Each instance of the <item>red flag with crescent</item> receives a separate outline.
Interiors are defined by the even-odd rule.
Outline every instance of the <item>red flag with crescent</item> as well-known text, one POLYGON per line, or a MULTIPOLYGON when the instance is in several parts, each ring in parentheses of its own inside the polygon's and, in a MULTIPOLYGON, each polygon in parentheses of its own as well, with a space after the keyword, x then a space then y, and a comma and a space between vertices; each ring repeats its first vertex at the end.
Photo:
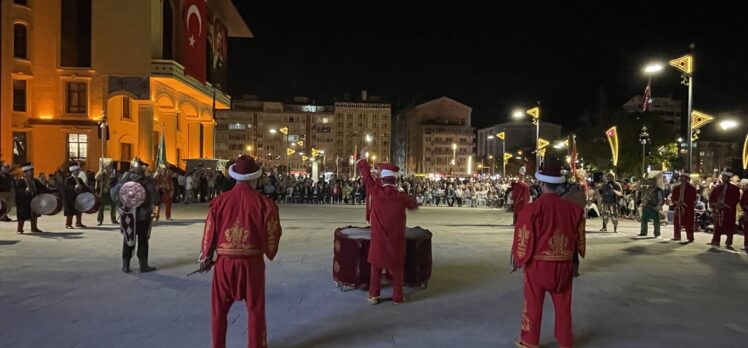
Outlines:
POLYGON ((197 79, 204 84, 206 80, 206 46, 208 30, 207 13, 207 5, 205 0, 185 0, 184 4, 183 23, 184 36, 183 57, 183 62, 185 73, 197 79))

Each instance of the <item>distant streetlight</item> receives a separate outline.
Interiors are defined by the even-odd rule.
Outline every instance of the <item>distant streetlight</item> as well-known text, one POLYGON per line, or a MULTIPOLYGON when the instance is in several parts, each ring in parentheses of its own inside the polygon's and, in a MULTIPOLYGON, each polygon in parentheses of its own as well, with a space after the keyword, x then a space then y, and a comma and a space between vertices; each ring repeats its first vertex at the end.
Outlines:
POLYGON ((738 123, 734 120, 724 120, 720 122, 719 121, 719 125, 722 130, 729 130, 738 126, 738 123))
POLYGON ((491 135, 487 136, 487 139, 492 140, 495 138, 494 135, 491 135))
POLYGON ((272 134, 276 134, 277 133, 277 129, 273 129, 275 128, 271 129, 268 131, 272 134))
POLYGON ((524 112, 522 110, 516 109, 518 110, 514 110, 512 114, 512 117, 516 119, 519 119, 524 117, 524 112))
POLYGON ((664 67, 664 64, 657 62, 653 63, 651 63, 647 65, 643 68, 644 73, 648 75, 656 74, 662 71, 664 67))
POLYGON ((374 138, 370 135, 368 133, 365 137, 365 139, 367 143, 371 143, 373 139, 374 138))
POLYGON ((253 146, 250 145, 246 146, 246 150, 249 151, 253 150, 252 149, 252 147, 253 146))

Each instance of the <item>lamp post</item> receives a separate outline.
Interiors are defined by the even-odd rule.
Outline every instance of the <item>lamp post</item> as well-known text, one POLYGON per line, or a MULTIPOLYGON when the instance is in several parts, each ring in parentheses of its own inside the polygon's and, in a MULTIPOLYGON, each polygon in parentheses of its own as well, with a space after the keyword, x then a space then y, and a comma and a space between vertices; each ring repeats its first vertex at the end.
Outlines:
POLYGON ((642 126, 642 129, 639 135, 639 140, 642 145, 642 177, 643 179, 646 175, 646 163, 645 165, 646 159, 646 145, 649 141, 649 134, 648 134, 646 126, 642 126))
POLYGON ((457 144, 455 143, 452 144, 453 153, 452 166, 456 165, 456 154, 457 144))
POLYGON ((101 153, 99 167, 100 172, 103 168, 104 164, 104 158, 106 157, 105 152, 105 145, 108 139, 107 134, 107 126, 108 128, 107 118, 106 114, 103 114, 101 120, 100 124, 101 132, 101 153))

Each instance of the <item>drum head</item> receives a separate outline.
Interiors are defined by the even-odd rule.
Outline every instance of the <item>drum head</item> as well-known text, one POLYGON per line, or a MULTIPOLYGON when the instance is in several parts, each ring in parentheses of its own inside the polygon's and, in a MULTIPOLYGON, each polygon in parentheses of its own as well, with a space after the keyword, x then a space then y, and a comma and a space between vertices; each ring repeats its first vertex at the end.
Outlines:
POLYGON ((370 239, 370 229, 367 227, 363 228, 357 227, 346 227, 339 229, 339 233, 347 238, 354 239, 370 239))
POLYGON ((142 185, 137 182, 131 181, 123 184, 118 194, 118 198, 122 205, 129 208, 136 208, 140 206, 145 202, 146 196, 146 192, 142 185))
POLYGON ((48 215, 53 214, 57 211, 58 213, 61 206, 61 203, 58 197, 52 194, 46 193, 41 193, 33 198, 31 202, 31 208, 34 213, 38 215, 48 215))
POLYGON ((93 193, 88 192, 84 192, 77 195, 75 199, 74 206, 76 210, 82 213, 90 213, 93 209, 99 207, 96 207, 98 199, 93 193))

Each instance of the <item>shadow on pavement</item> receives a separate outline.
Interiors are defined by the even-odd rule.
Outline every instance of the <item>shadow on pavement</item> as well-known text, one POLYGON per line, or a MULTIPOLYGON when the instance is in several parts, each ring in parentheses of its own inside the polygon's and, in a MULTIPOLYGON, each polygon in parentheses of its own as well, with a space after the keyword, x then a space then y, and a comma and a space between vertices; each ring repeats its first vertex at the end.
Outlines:
POLYGON ((82 239, 82 232, 43 232, 41 233, 25 233, 25 235, 42 238, 57 239, 82 239))
POLYGON ((16 240, 12 241, 0 240, 0 246, 3 245, 13 245, 18 243, 21 241, 16 240))

